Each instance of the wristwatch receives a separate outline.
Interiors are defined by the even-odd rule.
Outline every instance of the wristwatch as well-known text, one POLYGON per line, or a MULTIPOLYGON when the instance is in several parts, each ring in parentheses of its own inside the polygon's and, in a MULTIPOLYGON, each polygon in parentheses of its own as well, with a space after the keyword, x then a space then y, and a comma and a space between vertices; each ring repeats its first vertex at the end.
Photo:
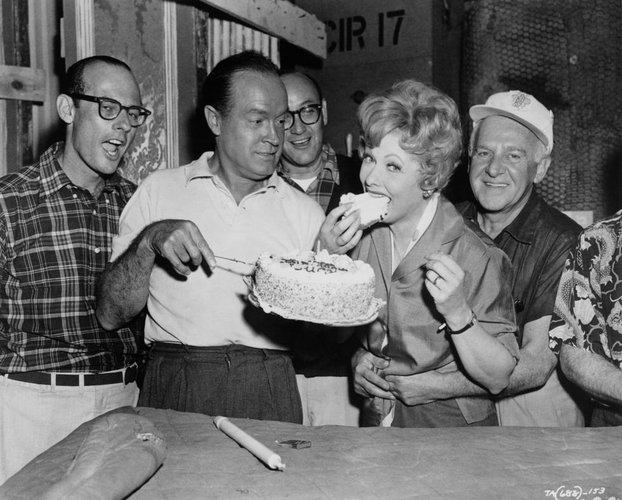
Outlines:
POLYGON ((472 310, 471 312, 472 315, 470 320, 465 326, 461 328, 456 330, 452 330, 449 326, 450 325, 446 325, 446 330, 449 334, 454 335, 462 334, 463 333, 471 328, 476 324, 478 320, 476 315, 472 310))

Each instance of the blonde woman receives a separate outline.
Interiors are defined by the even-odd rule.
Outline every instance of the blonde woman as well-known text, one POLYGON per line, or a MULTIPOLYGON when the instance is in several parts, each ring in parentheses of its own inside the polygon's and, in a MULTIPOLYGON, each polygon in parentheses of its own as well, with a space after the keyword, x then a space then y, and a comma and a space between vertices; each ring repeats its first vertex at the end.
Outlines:
MULTIPOLYGON (((506 256, 480 231, 464 219, 441 193, 458 164, 462 142, 459 116, 455 103, 443 93, 420 82, 405 80, 382 92, 368 96, 358 110, 362 156, 361 180, 367 192, 389 198, 389 210, 383 221, 364 231, 351 256, 369 262, 376 274, 376 295, 387 302, 376 321, 361 332, 362 346, 353 357, 355 391, 366 398, 362 424, 414 427, 497 425, 494 406, 489 398, 456 398, 409 406, 400 400, 390 381, 393 375, 408 375, 434 370, 445 372, 459 370, 493 394, 504 390, 517 360, 516 326, 510 287, 511 264, 506 256)), ((336 221, 330 232, 342 242, 354 235, 353 242, 362 234, 340 217, 345 206, 328 215, 336 221)), ((325 224, 323 234, 326 238, 329 224, 325 224)))

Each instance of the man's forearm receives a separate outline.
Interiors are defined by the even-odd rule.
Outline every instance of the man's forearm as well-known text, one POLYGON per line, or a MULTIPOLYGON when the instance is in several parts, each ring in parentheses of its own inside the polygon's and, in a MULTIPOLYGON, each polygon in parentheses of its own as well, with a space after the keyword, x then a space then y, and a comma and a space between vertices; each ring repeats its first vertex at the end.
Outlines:
POLYGON ((395 375, 386 375, 385 379, 389 384, 389 391, 406 405, 410 406, 426 404, 435 401, 449 399, 462 396, 490 395, 487 390, 473 382, 460 372, 449 372, 443 373, 433 370, 426 372, 405 376, 395 375))
POLYGON ((462 371, 454 371, 456 372, 440 373, 439 384, 436 390, 437 391, 438 399, 449 399, 457 397, 470 396, 490 395, 489 391, 469 378, 462 371))
MULTIPOLYGON (((555 366, 556 356, 550 351, 541 356, 533 356, 529 350, 521 350, 520 359, 514 371, 511 375, 508 387, 495 396, 498 398, 509 397, 532 390, 536 390, 545 384, 555 366)), ((486 395, 491 395, 486 389, 471 380, 461 371, 441 373, 435 388, 437 399, 448 399, 456 397, 486 395)))
POLYGON ((144 307, 147 303, 150 276, 155 262, 155 255, 144 241, 144 230, 123 254, 115 261, 108 264, 98 283, 97 294, 97 316, 100 323, 105 329, 116 329, 132 320, 144 307))
POLYGON ((510 381, 508 387, 499 394, 498 397, 507 397, 536 390, 542 387, 546 383, 555 367, 557 362, 555 355, 547 349, 547 351, 535 355, 527 350, 520 350, 520 359, 514 371, 510 377, 510 381))
POLYGON ((595 398, 606 403, 622 407, 622 370, 617 367, 599 355, 574 346, 563 345, 560 354, 560 361, 562 369, 567 378, 595 398))

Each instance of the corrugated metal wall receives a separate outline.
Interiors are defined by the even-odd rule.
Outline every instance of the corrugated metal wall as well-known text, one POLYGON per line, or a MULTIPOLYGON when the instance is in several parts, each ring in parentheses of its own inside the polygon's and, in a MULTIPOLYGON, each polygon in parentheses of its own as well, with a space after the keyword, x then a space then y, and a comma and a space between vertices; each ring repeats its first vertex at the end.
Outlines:
POLYGON ((204 68, 207 75, 220 60, 246 50, 255 50, 270 58, 276 65, 280 67, 280 59, 278 39, 266 34, 235 22, 218 18, 205 12, 199 11, 197 18, 197 57, 202 60, 200 67, 204 68))

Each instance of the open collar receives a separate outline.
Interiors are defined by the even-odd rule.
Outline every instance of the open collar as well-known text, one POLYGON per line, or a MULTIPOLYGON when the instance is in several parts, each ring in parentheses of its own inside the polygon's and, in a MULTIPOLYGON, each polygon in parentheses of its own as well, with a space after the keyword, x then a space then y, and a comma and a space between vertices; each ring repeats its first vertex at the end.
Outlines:
POLYGON ((389 226, 380 226, 371 231, 370 236, 377 255, 383 279, 387 288, 392 280, 398 280, 406 275, 419 269, 425 265, 426 261, 425 257, 431 253, 445 250, 446 246, 461 236, 465 230, 464 221, 455 208, 448 200, 441 195, 438 206, 431 223, 415 244, 398 265, 392 274, 391 269, 391 238, 389 226))
MULTIPOLYGON (((63 142, 57 142, 45 151, 41 157, 39 164, 39 179, 41 187, 40 192, 40 199, 45 199, 60 191, 64 187, 70 185, 74 185, 60 165, 59 158, 63 148, 63 142)), ((120 191, 122 184, 127 181, 115 171, 112 175, 105 180, 102 192, 110 192, 114 190, 120 191)), ((124 165, 124 159, 122 159, 119 168, 124 165)))

